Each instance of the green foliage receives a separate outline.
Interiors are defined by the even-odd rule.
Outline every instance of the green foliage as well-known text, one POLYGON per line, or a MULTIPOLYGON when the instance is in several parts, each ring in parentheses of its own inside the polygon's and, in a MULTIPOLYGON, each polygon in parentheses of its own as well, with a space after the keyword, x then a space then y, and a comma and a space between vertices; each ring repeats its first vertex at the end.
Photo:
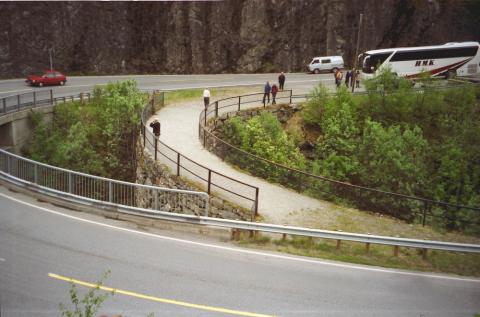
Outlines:
POLYGON ((358 168, 358 162, 355 154, 357 151, 358 128, 356 124, 357 118, 356 119, 355 105, 350 95, 345 88, 341 88, 337 92, 336 98, 330 98, 324 104, 323 113, 318 122, 322 132, 317 141, 315 153, 317 158, 313 165, 313 169, 314 173, 340 180, 346 180, 355 175, 358 168))
POLYGON ((37 114, 32 114, 31 119, 34 125, 35 133, 26 152, 32 159, 48 163, 53 165, 87 173, 124 180, 130 180, 133 176, 135 163, 133 158, 135 139, 138 134, 139 113, 146 101, 147 96, 139 91, 134 81, 126 81, 124 82, 110 83, 105 86, 95 88, 91 102, 86 103, 74 102, 57 105, 54 112, 54 117, 52 121, 47 123, 37 114))
MULTIPOLYGON (((300 169, 305 169, 306 164, 303 156, 295 143, 294 139, 286 134, 276 116, 268 112, 263 112, 260 116, 254 117, 245 122, 236 117, 229 119, 223 129, 223 133, 227 140, 241 149, 245 151, 268 160, 293 168, 300 169)), ((232 153, 226 159, 270 180, 280 182, 287 181, 290 175, 286 169, 279 169, 270 164, 241 153, 232 153)))
MULTIPOLYGON (((421 90, 415 89, 411 81, 400 78, 387 69, 379 76, 366 82, 367 94, 352 96, 343 86, 333 95, 328 93, 324 86, 317 86, 302 113, 305 124, 320 132, 310 161, 306 162, 291 139, 282 133, 280 124, 268 114, 249 120, 247 124, 236 118, 230 120, 224 131, 227 139, 246 151, 270 160, 329 178, 375 189, 447 202, 455 205, 472 206, 480 205, 480 112, 480 89, 473 86, 463 86, 459 88, 445 87, 445 81, 436 81, 426 76, 416 81, 421 90)), ((424 203, 405 199, 380 193, 344 187, 324 180, 316 180, 297 174, 287 176, 280 168, 273 169, 270 165, 246 159, 244 155, 236 153, 230 158, 243 167, 247 166, 258 174, 325 199, 332 199, 364 209, 393 214, 397 217, 411 221, 423 221, 424 203)), ((433 224, 440 224, 448 229, 466 229, 466 223, 475 232, 479 232, 480 213, 460 207, 455 208, 433 205, 429 207, 434 217, 429 217, 428 221, 433 224)))
POLYGON ((59 304, 59 308, 62 317, 95 317, 102 305, 109 297, 114 295, 114 292, 99 294, 103 281, 107 278, 110 271, 104 273, 102 278, 96 283, 96 287, 92 288, 85 294, 83 298, 79 298, 78 291, 76 286, 72 281, 69 293, 71 302, 69 307, 62 303, 59 304))

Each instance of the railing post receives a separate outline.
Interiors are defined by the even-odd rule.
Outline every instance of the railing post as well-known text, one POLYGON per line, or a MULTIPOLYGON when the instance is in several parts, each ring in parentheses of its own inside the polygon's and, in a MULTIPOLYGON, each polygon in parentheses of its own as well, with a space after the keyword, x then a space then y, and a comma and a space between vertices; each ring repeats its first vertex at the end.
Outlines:
POLYGON ((158 190, 155 190, 154 193, 154 210, 158 210, 158 190))
POLYGON ((428 205, 429 205, 427 201, 424 201, 423 215, 422 226, 425 226, 426 222, 426 215, 428 207, 428 205))
POLYGON ((11 157, 9 154, 7 157, 7 171, 10 176, 12 174, 11 169, 11 157))
POLYGON ((71 193, 72 193, 72 174, 70 171, 68 174, 68 192, 71 193))
POLYGON ((74 96, 72 94, 71 99, 71 101, 74 102, 74 96))
POLYGON ((50 92, 50 104, 53 104, 53 89, 51 89, 50 92))
POLYGON ((258 214, 258 210, 259 194, 259 189, 257 186, 255 194, 254 212, 254 220, 257 216, 258 214))
POLYGON ((218 118, 218 101, 216 101, 215 104, 215 118, 218 118))
POLYGON ((34 183, 37 184, 38 184, 38 166, 35 162, 34 167, 34 183))
POLYGON ((154 156, 156 162, 157 160, 157 153, 158 145, 158 141, 157 137, 153 138, 155 139, 155 147, 154 156))
POLYGON ((36 106, 36 91, 34 91, 33 94, 33 105, 36 106))
POLYGON ((6 100, 7 99, 3 98, 3 112, 6 113, 6 100))
POLYGON ((209 168, 208 173, 208 186, 207 193, 210 194, 211 188, 211 172, 212 172, 209 168))
POLYGON ((108 202, 109 201, 111 204, 113 200, 113 188, 112 183, 110 180, 108 184, 109 184, 108 202))
POLYGON ((292 101, 292 90, 290 90, 290 102, 289 102, 291 105, 292 101))
POLYGON ((83 101, 84 97, 83 99, 83 93, 84 92, 80 93, 80 100, 83 105, 84 99, 83 101))
POLYGON ((17 95, 17 110, 20 110, 20 104, 21 102, 20 95, 17 95))
POLYGON ((238 96, 238 111, 242 110, 241 109, 241 96, 238 96))
POLYGON ((90 102, 91 95, 89 92, 87 96, 88 96, 88 102, 90 102))
POLYGON ((66 97, 64 95, 63 99, 63 103, 66 103, 66 97))
POLYGON ((180 176, 180 157, 181 159, 180 153, 177 152, 177 176, 180 176))

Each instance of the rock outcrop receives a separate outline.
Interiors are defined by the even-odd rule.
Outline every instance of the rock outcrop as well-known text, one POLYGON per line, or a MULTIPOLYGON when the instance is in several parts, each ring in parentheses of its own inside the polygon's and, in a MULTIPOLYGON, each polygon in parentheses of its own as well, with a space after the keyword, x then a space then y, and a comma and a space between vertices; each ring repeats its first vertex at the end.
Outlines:
POLYGON ((451 41, 476 40, 480 39, 480 6, 477 0, 323 0, 233 0, 229 1, 169 2, 0 2, 0 78, 20 77, 35 70, 49 68, 49 49, 53 52, 54 67, 69 74, 98 74, 153 73, 157 74, 292 71, 302 71, 314 55, 343 55, 347 63, 352 63, 355 53, 360 12, 365 16, 360 38, 360 51, 384 47, 438 44, 451 41))

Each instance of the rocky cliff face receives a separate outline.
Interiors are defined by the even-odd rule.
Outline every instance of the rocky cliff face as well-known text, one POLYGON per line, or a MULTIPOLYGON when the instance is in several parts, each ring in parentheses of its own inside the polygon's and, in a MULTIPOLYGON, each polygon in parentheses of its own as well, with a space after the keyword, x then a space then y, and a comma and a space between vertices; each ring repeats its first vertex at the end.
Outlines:
POLYGON ((360 40, 360 51, 384 47, 438 44, 451 41, 480 40, 480 2, 475 0, 250 0, 230 0, 232 1, 169 2, 0 2, 0 77, 20 77, 36 69, 49 68, 49 49, 53 49, 54 67, 69 74, 171 73, 196 73, 301 71, 314 55, 341 55, 350 64, 355 53, 360 12, 365 15, 360 40))

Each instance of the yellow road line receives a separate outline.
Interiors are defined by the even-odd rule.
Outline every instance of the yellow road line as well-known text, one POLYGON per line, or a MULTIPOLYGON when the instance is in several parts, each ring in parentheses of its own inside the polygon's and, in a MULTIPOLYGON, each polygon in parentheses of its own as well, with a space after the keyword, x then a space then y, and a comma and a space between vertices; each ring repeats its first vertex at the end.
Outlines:
POLYGON ((87 282, 67 277, 52 273, 48 273, 48 276, 55 279, 73 283, 79 285, 92 288, 98 288, 105 291, 112 292, 142 299, 185 307, 216 312, 234 315, 256 317, 273 317, 275 316, 262 314, 240 311, 217 307, 196 304, 179 301, 151 296, 133 292, 125 290, 117 289, 105 286, 87 282))

